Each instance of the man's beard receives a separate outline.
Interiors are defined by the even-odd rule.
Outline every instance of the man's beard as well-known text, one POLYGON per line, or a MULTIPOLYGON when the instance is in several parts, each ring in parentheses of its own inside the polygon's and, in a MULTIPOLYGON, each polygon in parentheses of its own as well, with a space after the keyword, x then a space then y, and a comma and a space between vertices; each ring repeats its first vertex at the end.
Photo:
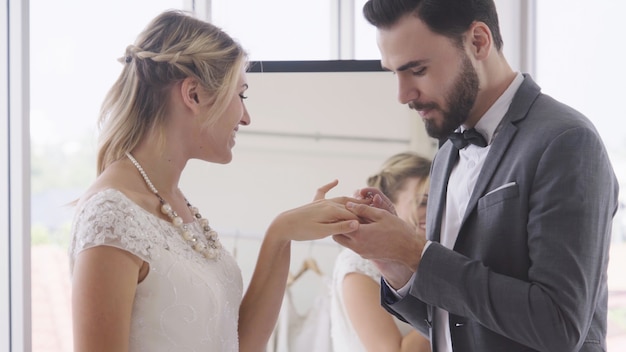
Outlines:
POLYGON ((463 53, 462 62, 462 70, 455 82, 453 88, 445 100, 448 110, 444 110, 435 103, 429 103, 421 104, 414 102, 409 103, 410 108, 416 110, 421 110, 432 109, 441 111, 443 118, 440 125, 437 125, 437 120, 431 119, 424 119, 425 128, 429 136, 439 139, 446 138, 468 119, 470 111, 474 105, 478 91, 479 85, 478 76, 467 55, 463 53))

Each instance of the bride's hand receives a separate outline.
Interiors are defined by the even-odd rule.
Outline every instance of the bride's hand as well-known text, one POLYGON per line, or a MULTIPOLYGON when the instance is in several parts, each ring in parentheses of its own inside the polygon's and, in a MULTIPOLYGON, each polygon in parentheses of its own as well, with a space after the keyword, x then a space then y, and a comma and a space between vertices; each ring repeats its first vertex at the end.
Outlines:
POLYGON ((337 185, 339 181, 335 180, 318 188, 314 197, 314 201, 308 204, 283 212, 276 217, 268 230, 268 235, 276 236, 284 240, 289 240, 302 241, 319 239, 333 235, 346 233, 350 233, 358 229, 359 224, 357 215, 345 208, 346 203, 351 202, 362 204, 367 204, 371 201, 367 199, 358 199, 350 197, 338 197, 325 199, 326 193, 337 185))

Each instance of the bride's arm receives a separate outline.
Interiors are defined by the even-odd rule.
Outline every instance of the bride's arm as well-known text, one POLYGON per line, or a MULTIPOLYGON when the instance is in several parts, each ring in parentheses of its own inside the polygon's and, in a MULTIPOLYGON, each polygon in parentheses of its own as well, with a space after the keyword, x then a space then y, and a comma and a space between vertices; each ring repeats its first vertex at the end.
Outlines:
POLYGON ((271 239, 271 226, 261 246, 256 265, 250 283, 241 303, 239 314, 239 331, 240 351, 264 351, 268 340, 275 326, 286 286, 286 280, 289 270, 291 241, 276 239, 271 239))
POLYGON ((103 245, 84 250, 77 257, 74 267, 72 279, 72 304, 74 348, 74 352, 121 351, 128 351, 128 345, 132 307, 140 269, 143 261, 130 253, 114 247, 103 245))
POLYGON ((355 201, 355 199, 344 197, 331 199, 321 199, 300 207, 283 212, 276 217, 269 227, 265 235, 251 280, 240 307, 239 318, 239 329, 240 351, 264 351, 268 340, 274 328, 281 306, 289 270, 291 246, 291 241, 313 240, 323 238, 333 234, 349 233, 358 229, 358 218, 344 207, 348 200, 355 201))

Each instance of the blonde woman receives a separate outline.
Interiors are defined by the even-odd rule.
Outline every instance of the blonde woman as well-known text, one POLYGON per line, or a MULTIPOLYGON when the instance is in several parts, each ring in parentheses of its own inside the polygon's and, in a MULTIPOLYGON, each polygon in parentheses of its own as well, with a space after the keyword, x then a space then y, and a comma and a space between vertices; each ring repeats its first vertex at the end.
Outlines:
POLYGON ((219 236, 210 226, 206 216, 190 203, 178 186, 181 174, 188 160, 197 159, 215 163, 230 163, 237 130, 251 122, 244 103, 247 84, 245 73, 247 59, 244 50, 219 28, 178 11, 168 11, 156 17, 129 47, 121 61, 125 68, 105 98, 99 123, 101 128, 97 179, 78 201, 70 249, 74 345, 75 351, 182 351, 263 351, 271 333, 279 311, 289 268, 291 241, 321 238, 331 234, 351 232, 359 226, 355 216, 344 208, 347 198, 320 200, 278 215, 266 232, 251 281, 244 296, 241 272, 233 257, 220 245, 219 236), (329 223, 326 218, 346 220, 329 223))
MULTIPOLYGON (((331 309, 333 347, 336 352, 351 352, 368 351, 372 352, 399 351, 430 351, 429 340, 409 325, 399 320, 387 312, 380 304, 380 284, 381 274, 373 264, 349 249, 343 249, 336 261, 333 277, 331 309)), ((413 153, 407 152, 394 155, 384 162, 380 171, 367 179, 368 186, 378 188, 393 203, 398 217, 413 225, 417 235, 423 236, 425 232, 426 205, 428 198, 428 180, 431 161, 413 153)))

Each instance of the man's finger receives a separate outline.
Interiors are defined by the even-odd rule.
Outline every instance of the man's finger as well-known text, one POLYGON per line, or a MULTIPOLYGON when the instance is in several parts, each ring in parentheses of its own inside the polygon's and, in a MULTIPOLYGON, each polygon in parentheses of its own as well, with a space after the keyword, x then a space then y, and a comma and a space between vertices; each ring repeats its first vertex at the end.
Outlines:
POLYGON ((346 208, 358 217, 371 221, 381 218, 380 217, 381 212, 388 212, 388 209, 379 209, 375 207, 364 204, 360 204, 353 202, 346 202, 346 208))

